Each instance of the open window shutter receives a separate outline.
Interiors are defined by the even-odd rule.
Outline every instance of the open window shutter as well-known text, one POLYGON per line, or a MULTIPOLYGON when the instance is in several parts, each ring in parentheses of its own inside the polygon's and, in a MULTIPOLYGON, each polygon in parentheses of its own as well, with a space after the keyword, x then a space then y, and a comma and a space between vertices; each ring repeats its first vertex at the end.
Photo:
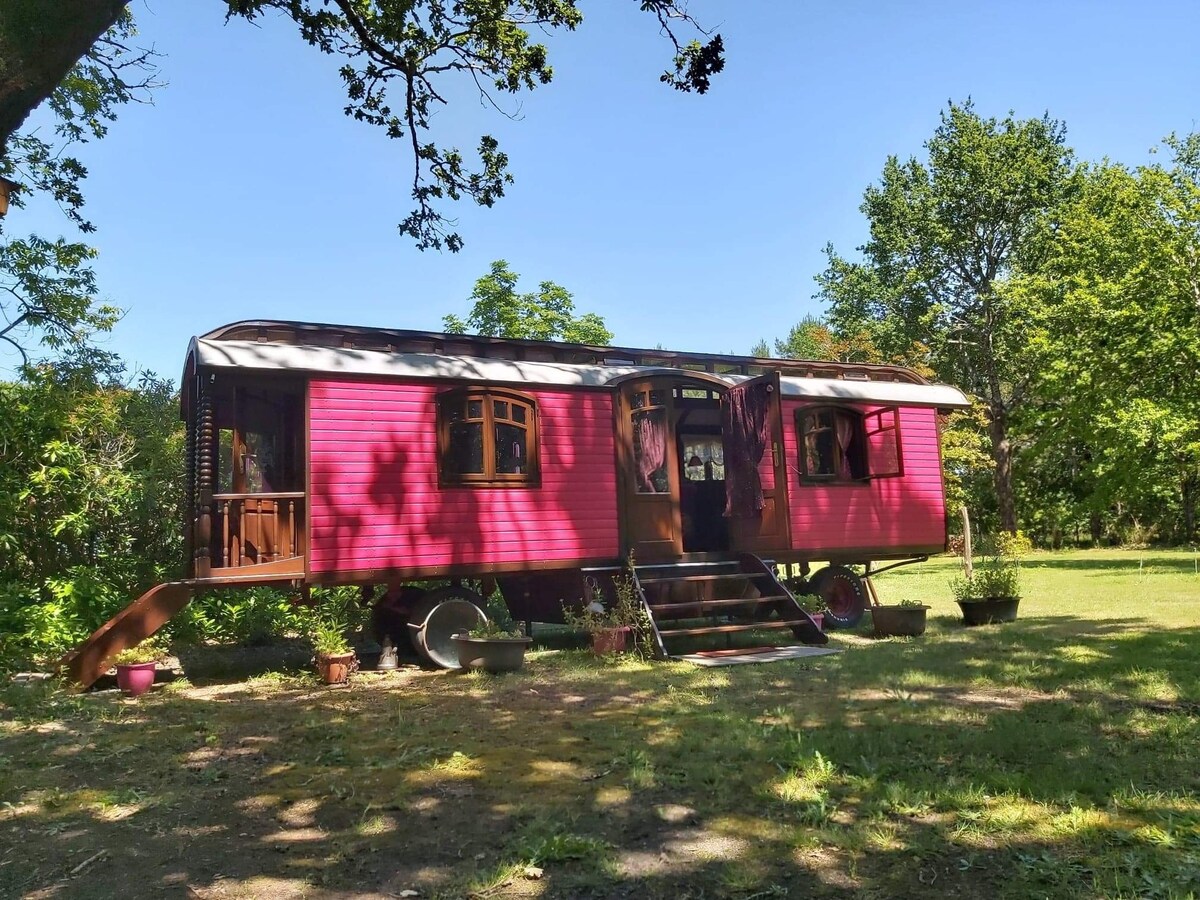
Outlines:
POLYGON ((900 436, 898 407, 885 407, 866 414, 864 420, 867 449, 867 468, 869 477, 875 478, 896 477, 903 475, 903 465, 900 436))

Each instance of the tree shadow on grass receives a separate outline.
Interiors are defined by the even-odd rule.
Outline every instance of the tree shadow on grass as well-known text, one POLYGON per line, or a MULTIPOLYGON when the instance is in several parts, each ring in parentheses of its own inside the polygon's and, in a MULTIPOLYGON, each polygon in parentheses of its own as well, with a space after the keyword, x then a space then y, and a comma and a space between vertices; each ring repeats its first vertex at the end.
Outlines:
POLYGON ((930 891, 967 897, 1185 894, 1200 838, 1199 775, 1189 761, 1200 734, 1194 715, 1150 712, 1131 703, 1148 684, 1195 685, 1197 629, 1149 632, 1136 619, 1092 629, 1066 616, 940 634, 941 641, 857 645, 820 666, 783 664, 711 670, 592 661, 582 652, 537 657, 525 674, 502 678, 412 672, 336 690, 258 684, 158 692, 135 703, 110 696, 73 697, 34 690, 4 695, 0 830, 22 834, 20 855, 0 850, 0 894, 110 897, 180 895, 266 897, 388 897, 413 888, 423 895, 585 897, 910 896, 930 891), (545 871, 536 881, 523 874, 531 862, 545 871))

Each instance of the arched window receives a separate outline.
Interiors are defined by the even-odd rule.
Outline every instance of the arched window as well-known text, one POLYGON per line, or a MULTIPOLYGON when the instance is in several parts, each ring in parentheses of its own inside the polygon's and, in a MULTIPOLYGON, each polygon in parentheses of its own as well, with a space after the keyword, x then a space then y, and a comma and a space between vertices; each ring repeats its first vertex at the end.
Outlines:
POLYGON ((477 485, 535 487, 541 483, 537 451, 538 437, 537 408, 533 398, 511 391, 487 388, 468 388, 449 391, 438 395, 439 484, 443 486, 473 486, 477 485))
POLYGON ((872 478, 895 477, 903 474, 898 408, 887 407, 864 413, 854 408, 838 406, 813 406, 797 410, 796 419, 799 438, 801 476, 805 481, 826 482, 856 482, 872 478))

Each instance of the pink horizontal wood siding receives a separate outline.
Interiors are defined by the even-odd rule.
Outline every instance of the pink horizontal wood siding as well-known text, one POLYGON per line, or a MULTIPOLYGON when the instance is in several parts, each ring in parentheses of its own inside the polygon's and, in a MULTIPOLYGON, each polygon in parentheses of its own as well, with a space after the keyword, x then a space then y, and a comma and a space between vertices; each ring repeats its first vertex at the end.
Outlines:
MULTIPOLYGON (((941 548, 945 541, 945 508, 935 409, 903 408, 899 411, 904 473, 901 477, 877 478, 858 484, 803 484, 799 478, 800 462, 796 410, 809 404, 787 400, 783 404, 785 446, 788 463, 789 513, 793 549, 817 551, 861 548, 941 548)), ((864 412, 879 407, 863 407, 864 412)))
POLYGON ((538 562, 612 558, 619 555, 612 409, 609 394, 557 391, 526 392, 537 399, 540 428, 540 488, 438 488, 436 444, 436 385, 339 380, 310 382, 310 469, 311 523, 309 566, 316 574, 376 569, 478 565, 500 569, 538 562))

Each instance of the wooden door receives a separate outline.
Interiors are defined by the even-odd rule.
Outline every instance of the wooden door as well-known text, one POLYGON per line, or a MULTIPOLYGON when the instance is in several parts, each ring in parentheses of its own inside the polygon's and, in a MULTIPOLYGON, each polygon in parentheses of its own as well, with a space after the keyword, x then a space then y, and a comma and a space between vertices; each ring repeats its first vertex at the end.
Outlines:
MULTIPOLYGON (((777 371, 741 383, 740 387, 763 386, 768 393, 767 411, 770 440, 763 453, 763 461, 759 466, 763 492, 764 506, 757 517, 749 518, 733 517, 730 521, 731 546, 733 550, 762 554, 788 549, 790 545, 787 468, 784 448, 781 403, 780 377, 777 371)), ((725 435, 726 445, 728 455, 729 436, 725 435)))
POLYGON ((639 562, 679 556, 683 552, 680 507, 679 469, 674 431, 674 413, 671 382, 666 379, 648 379, 622 384, 616 409, 618 458, 620 481, 623 553, 633 552, 639 562))

